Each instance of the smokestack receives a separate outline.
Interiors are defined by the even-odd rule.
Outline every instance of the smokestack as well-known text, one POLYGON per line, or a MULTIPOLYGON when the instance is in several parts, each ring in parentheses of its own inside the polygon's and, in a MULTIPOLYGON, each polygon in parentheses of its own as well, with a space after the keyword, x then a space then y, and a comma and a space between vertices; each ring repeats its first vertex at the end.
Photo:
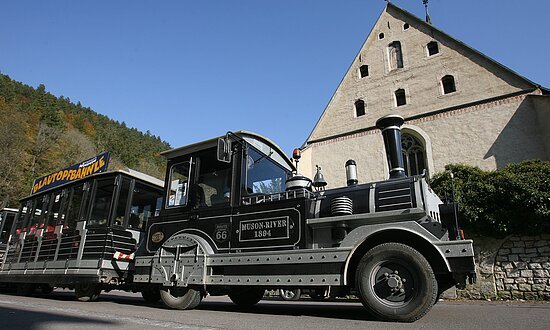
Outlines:
POLYGON ((398 115, 387 115, 377 120, 376 125, 382 132, 388 163, 390 170, 390 179, 405 177, 404 162, 402 153, 401 134, 401 130, 400 128, 404 122, 404 118, 398 115))

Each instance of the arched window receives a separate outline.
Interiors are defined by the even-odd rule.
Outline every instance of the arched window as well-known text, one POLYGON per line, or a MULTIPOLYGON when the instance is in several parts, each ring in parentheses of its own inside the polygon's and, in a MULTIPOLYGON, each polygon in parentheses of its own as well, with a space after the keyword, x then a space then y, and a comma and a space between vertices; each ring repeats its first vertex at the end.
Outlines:
POLYGON ((402 106, 406 104, 407 103, 406 100, 405 90, 403 89, 399 89, 395 91, 395 96, 396 106, 402 106))
POLYGON ((451 75, 445 75, 441 80, 441 82, 443 90, 443 94, 448 94, 456 91, 456 87, 454 77, 451 75))
POLYGON ((439 49, 438 44, 436 41, 431 41, 426 45, 427 53, 428 51, 428 56, 431 56, 436 54, 439 53, 439 49))
POLYGON ((401 44, 399 41, 395 41, 388 45, 388 54, 389 58, 390 70, 393 70, 399 68, 403 68, 403 57, 402 53, 401 44))
POLYGON ((360 68, 360 77, 363 78, 368 76, 369 74, 369 69, 368 65, 361 65, 360 68))
POLYGON ((354 105, 355 105, 355 114, 357 118, 366 114, 365 102, 362 100, 357 100, 354 105))
POLYGON ((420 141, 413 136, 409 134, 403 133, 401 140, 405 171, 407 176, 413 175, 417 175, 422 174, 426 167, 425 148, 420 141))

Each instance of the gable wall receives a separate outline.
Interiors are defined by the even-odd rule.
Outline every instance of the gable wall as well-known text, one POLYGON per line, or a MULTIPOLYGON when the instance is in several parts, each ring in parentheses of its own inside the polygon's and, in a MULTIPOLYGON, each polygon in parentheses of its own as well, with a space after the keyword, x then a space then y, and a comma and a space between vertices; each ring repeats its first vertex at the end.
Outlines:
POLYGON ((308 139, 304 150, 300 172, 312 178, 315 174, 315 165, 321 166, 322 172, 330 187, 344 186, 346 182, 344 165, 348 159, 354 159, 358 165, 358 175, 361 183, 388 178, 388 165, 380 132, 375 127, 376 119, 389 114, 398 114, 406 118, 418 116, 405 122, 404 130, 420 138, 426 148, 429 175, 444 170, 445 165, 452 163, 463 163, 490 170, 527 159, 548 159, 545 124, 541 124, 540 119, 548 119, 547 111, 541 110, 549 99, 535 94, 541 94, 534 84, 449 36, 392 5, 387 5, 347 72, 308 139), (389 70, 388 44, 397 40, 401 42, 404 68, 389 70), (457 91, 444 96, 439 80, 446 75, 454 75, 457 91), (394 91, 400 88, 406 89, 407 104, 398 108, 395 104, 394 91), (356 117, 354 104, 360 98, 367 104, 365 116, 356 117), (439 54, 428 56, 426 44, 434 39, 439 43, 439 54), (360 78, 359 68, 363 64, 369 65, 369 77, 360 78), (378 36, 381 32, 385 35, 381 41, 378 36), (404 23, 409 23, 409 28, 404 30, 404 23))
POLYGON ((523 79, 501 68, 481 55, 423 23, 418 22, 390 6, 381 16, 345 76, 311 135, 309 141, 372 126, 378 118, 391 113, 401 115, 405 117, 489 98, 531 88, 533 87, 523 79), (404 64, 404 68, 389 71, 388 46, 395 39, 401 42, 404 64), (455 76, 457 92, 443 96, 440 79, 448 74, 455 76), (394 91, 400 88, 405 89, 407 97, 407 106, 395 107, 394 91), (354 102, 359 99, 364 100, 367 106, 367 115, 355 118, 354 102), (426 44, 435 39, 439 44, 439 55, 427 56, 426 44), (359 77, 359 67, 362 63, 369 65, 369 76, 364 78, 359 77), (406 21, 410 26, 406 31, 402 28, 406 21), (384 32, 384 39, 378 40, 378 34, 384 32))

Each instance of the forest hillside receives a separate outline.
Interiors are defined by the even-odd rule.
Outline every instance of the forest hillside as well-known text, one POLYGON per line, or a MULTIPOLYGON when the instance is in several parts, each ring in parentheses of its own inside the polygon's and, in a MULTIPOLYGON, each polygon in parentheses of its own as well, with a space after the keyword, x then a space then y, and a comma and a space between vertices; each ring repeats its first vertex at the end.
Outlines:
POLYGON ((92 157, 103 151, 109 151, 111 159, 109 169, 113 170, 128 167, 159 178, 164 176, 165 161, 158 153, 170 148, 169 144, 148 131, 144 133, 126 126, 124 122, 119 122, 97 113, 91 109, 70 101, 68 97, 61 96, 57 97, 47 92, 44 84, 35 88, 13 80, 9 76, 0 74, 0 203, 9 196, 9 205, 16 206, 20 198, 29 195, 33 180, 39 177, 92 157))

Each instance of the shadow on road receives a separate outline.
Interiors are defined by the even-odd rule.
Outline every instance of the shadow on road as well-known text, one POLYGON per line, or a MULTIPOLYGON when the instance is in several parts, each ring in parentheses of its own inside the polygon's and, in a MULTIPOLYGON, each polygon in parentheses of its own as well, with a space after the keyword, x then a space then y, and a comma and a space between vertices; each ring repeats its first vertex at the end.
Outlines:
POLYGON ((113 327, 118 325, 118 322, 105 320, 101 320, 84 317, 79 317, 60 314, 56 313, 42 312, 34 311, 30 312, 24 309, 20 309, 16 307, 0 307, 0 318, 2 322, 0 327, 4 329, 34 329, 41 328, 45 326, 55 324, 56 327, 65 327, 70 325, 80 327, 113 327))

